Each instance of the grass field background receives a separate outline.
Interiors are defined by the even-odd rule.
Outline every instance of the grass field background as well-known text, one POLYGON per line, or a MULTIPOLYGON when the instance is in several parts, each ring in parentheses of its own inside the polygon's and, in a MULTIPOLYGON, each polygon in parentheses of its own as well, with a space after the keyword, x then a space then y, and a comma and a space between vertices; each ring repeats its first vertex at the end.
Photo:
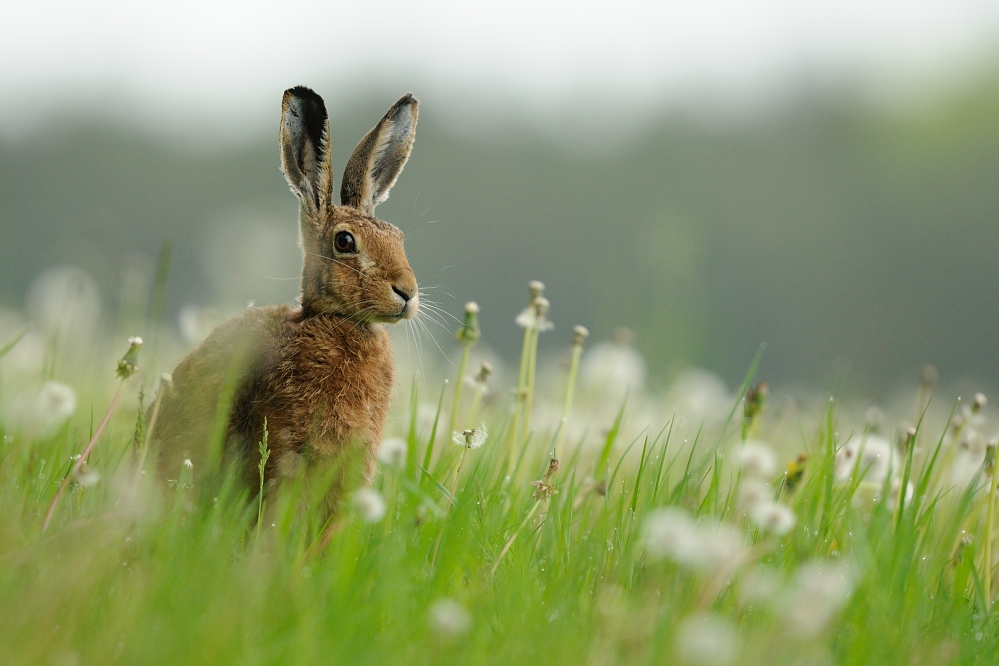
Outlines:
POLYGON ((995 447, 985 396, 954 396, 937 389, 931 370, 881 409, 823 394, 789 394, 779 386, 760 389, 756 375, 766 354, 745 360, 749 375, 740 387, 728 387, 708 373, 689 371, 661 390, 646 389, 642 359, 621 332, 615 342, 595 343, 522 314, 524 345, 520 366, 497 370, 484 382, 474 380, 483 358, 473 344, 476 321, 450 327, 461 334, 454 366, 406 352, 406 332, 396 331, 401 358, 398 392, 372 486, 349 496, 331 523, 309 507, 316 487, 290 481, 261 498, 256 489, 239 488, 225 471, 179 468, 168 483, 158 482, 145 448, 145 413, 161 384, 155 338, 130 349, 128 379, 115 378, 116 360, 130 347, 123 337, 108 336, 101 354, 75 346, 71 333, 47 336, 38 328, 4 346, 0 476, 0 662, 12 664, 386 664, 994 664, 999 656, 995 613, 995 447), (556 337, 565 355, 537 360, 537 338, 556 337), (85 463, 74 457, 95 441, 85 463), (464 386, 456 407, 455 380, 464 386))

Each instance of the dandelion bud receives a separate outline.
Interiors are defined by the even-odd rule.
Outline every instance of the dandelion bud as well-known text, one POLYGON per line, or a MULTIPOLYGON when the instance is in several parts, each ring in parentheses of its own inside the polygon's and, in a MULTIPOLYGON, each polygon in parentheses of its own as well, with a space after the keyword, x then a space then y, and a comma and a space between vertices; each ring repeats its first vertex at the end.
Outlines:
POLYGON ((138 369, 138 356, 144 341, 139 337, 131 337, 128 341, 130 346, 124 356, 118 361, 116 375, 122 379, 127 379, 133 375, 138 369))
POLYGON ((751 425, 762 412, 764 408, 769 391, 768 385, 761 381, 746 393, 744 404, 744 417, 746 425, 751 425))
POLYGON ((980 412, 983 407, 987 404, 987 399, 984 394, 979 392, 975 394, 972 405, 971 409, 972 413, 976 413, 980 412))
POLYGON ((576 325, 573 330, 574 335, 573 340, 573 346, 581 347, 589 334, 588 329, 585 327, 580 325, 576 325))
POLYGON ((463 323, 454 336, 461 344, 474 344, 479 338, 481 334, 477 319, 477 315, 479 311, 479 306, 474 302, 468 302, 465 307, 465 315, 463 323))
POLYGON ((487 382, 488 378, 493 372, 493 366, 487 361, 482 361, 479 372, 476 377, 476 381, 481 384, 485 384, 487 382))
POLYGON ((528 283, 529 289, 530 297, 532 301, 541 296, 544 292, 545 286, 541 281, 534 280, 528 283))

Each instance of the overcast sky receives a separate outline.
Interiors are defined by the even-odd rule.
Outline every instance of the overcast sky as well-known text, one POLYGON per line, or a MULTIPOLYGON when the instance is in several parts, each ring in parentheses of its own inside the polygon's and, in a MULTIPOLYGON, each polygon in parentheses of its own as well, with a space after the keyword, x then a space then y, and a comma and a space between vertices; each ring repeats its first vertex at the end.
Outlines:
POLYGON ((410 80, 481 98, 500 90, 520 111, 543 113, 584 92, 595 95, 593 104, 611 107, 621 95, 638 105, 677 101, 706 94, 736 100, 777 95, 787 81, 815 78, 862 77, 876 89, 912 86, 912 82, 946 82, 996 53, 993 44, 999 34, 999 3, 974 1, 772 0, 661 2, 618 0, 612 3, 529 1, 484 2, 383 0, 379 2, 288 2, 173 0, 169 2, 34 0, 5 3, 0 11, 0 133, 25 131, 54 111, 93 110, 110 100, 147 123, 186 125, 196 122, 219 123, 226 115, 251 124, 271 116, 276 92, 300 82, 321 86, 329 100, 364 85, 401 85, 410 80))

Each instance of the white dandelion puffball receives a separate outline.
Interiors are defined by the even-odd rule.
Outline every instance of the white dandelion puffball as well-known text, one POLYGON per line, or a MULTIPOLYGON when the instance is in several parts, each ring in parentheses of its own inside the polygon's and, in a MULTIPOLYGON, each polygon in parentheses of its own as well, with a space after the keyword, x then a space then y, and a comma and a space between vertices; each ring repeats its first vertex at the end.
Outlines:
POLYGON ((75 391, 67 385, 49 380, 34 392, 19 396, 12 402, 11 408, 12 412, 11 417, 13 422, 41 437, 47 437, 55 434, 75 412, 77 405, 77 397, 75 391))
POLYGON ((739 447, 736 454, 736 460, 737 464, 744 474, 757 479, 766 480, 772 479, 778 473, 778 458, 771 448, 762 442, 748 440, 739 447))
POLYGON ((877 484, 883 483, 889 476, 900 472, 895 449, 885 437, 867 434, 862 436, 853 436, 837 451, 835 462, 835 475, 838 482, 846 482, 852 479, 854 474, 862 475, 865 482, 877 484))
POLYGON ((32 319, 41 325, 43 330, 58 337, 61 342, 68 338, 76 342, 85 342, 89 339, 100 320, 101 300, 99 288, 93 278, 83 270, 70 266, 61 266, 47 270, 36 278, 30 287, 28 300, 32 319))
POLYGON ((730 525, 720 523, 698 524, 688 512, 675 507, 657 509, 649 514, 643 522, 643 544, 650 557, 654 560, 670 559, 682 566, 703 571, 717 570, 739 556, 743 550, 743 537, 739 531, 730 525))
POLYGON ((85 465, 81 470, 74 475, 76 482, 83 487, 91 487, 96 485, 100 480, 100 475, 98 471, 85 465))
POLYGON ((697 526, 690 514, 680 508, 668 507, 655 510, 644 519, 643 526, 643 540, 645 548, 653 559, 660 560, 667 558, 675 558, 676 554, 685 552, 696 548, 697 532, 697 526))
POLYGON ((803 635, 812 636, 821 631, 833 617, 847 602, 853 590, 853 578, 847 564, 824 561, 814 561, 803 565, 798 569, 793 586, 786 597, 783 610, 785 619, 803 635))
POLYGON ((382 464, 399 468, 404 467, 407 458, 408 446, 406 441, 400 438, 393 438, 384 439, 380 445, 378 451, 378 459, 382 464))
POLYGON ((676 646, 676 653, 682 663, 706 666, 723 666, 734 663, 738 650, 739 639, 735 627, 731 621, 716 614, 696 614, 688 617, 681 621, 677 631, 676 646))
POLYGON ((39 422, 45 424, 52 429, 56 429, 72 416, 77 406, 77 397, 75 391, 67 385, 53 381, 48 381, 42 387, 38 394, 35 409, 39 422))
POLYGON ((620 396, 629 391, 635 395, 643 390, 647 372, 645 361, 640 353, 628 344, 620 344, 613 342, 602 342, 595 345, 584 354, 580 370, 580 378, 585 390, 607 396, 620 396))
POLYGON ((438 600, 431 605, 428 611, 428 618, 431 628, 438 634, 446 638, 455 638, 463 635, 470 630, 472 623, 472 617, 468 610, 459 602, 453 599, 446 598, 438 600))
POLYGON ((739 504, 742 509, 747 512, 757 505, 768 501, 772 501, 773 493, 768 484, 757 479, 751 478, 740 481, 738 492, 739 504))
POLYGON ((779 536, 783 536, 792 530, 796 524, 796 516, 790 508, 778 502, 770 500, 771 501, 760 502, 749 510, 748 514, 752 522, 763 531, 779 536))
POLYGON ((454 431, 452 434, 452 441, 458 446, 462 446, 469 449, 476 449, 481 447, 487 438, 488 433, 485 425, 481 424, 479 428, 475 428, 461 431, 454 431))
POLYGON ((680 373, 672 383, 666 395, 666 408, 669 413, 675 412, 695 423, 717 423, 722 421, 727 417, 733 398, 724 382, 714 374, 705 370, 693 368, 680 373))
POLYGON ((534 329, 538 331, 545 331, 553 329, 553 324, 547 320, 547 315, 550 305, 547 299, 539 296, 534 299, 531 304, 516 317, 515 322, 519 327, 534 329))
POLYGON ((386 514, 386 504, 381 494, 375 490, 369 487, 363 487, 354 492, 353 499, 354 505, 363 521, 369 523, 375 523, 381 520, 386 514))

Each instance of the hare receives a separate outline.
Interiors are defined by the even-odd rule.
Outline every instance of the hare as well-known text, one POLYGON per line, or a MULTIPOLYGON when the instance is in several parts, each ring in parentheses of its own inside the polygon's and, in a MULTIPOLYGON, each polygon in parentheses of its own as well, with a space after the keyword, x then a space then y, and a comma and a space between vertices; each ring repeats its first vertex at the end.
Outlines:
POLYGON ((328 117, 322 98, 307 87, 294 87, 283 93, 280 133, 281 170, 300 202, 300 242, 304 256, 299 304, 248 308, 217 327, 200 346, 189 353, 172 373, 173 386, 163 394, 150 438, 157 451, 160 474, 175 479, 186 460, 191 460, 196 477, 200 465, 235 464, 254 490, 258 482, 259 445, 266 429, 270 454, 265 473, 268 482, 287 475, 339 467, 327 500, 332 511, 345 484, 370 481, 393 386, 393 352, 385 324, 415 317, 419 307, 418 284, 404 252, 402 231, 374 217, 375 206, 385 200, 412 152, 419 104, 410 93, 399 99, 358 145, 346 165, 340 191, 340 205, 334 205, 328 117))

